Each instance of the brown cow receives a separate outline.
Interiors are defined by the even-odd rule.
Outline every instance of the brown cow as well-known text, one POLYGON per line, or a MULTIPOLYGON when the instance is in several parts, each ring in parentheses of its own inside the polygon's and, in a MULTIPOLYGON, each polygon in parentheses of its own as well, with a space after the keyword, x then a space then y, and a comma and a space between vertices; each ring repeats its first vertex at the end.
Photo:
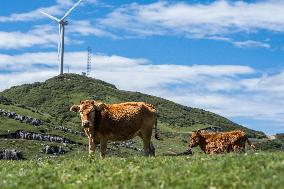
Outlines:
POLYGON ((192 134, 189 140, 189 149, 191 150, 192 147, 195 147, 199 145, 202 151, 207 154, 212 154, 216 153, 229 152, 244 151, 246 142, 254 149, 255 149, 255 147, 248 139, 245 133, 245 132, 239 130, 235 131, 219 133, 209 133, 205 134, 200 130, 196 131, 198 132, 192 132, 192 134))
POLYGON ((157 122, 156 111, 153 105, 142 102, 129 102, 117 104, 109 104, 99 103, 93 100, 86 100, 82 101, 81 100, 79 105, 73 105, 69 110, 75 112, 80 112, 81 118, 82 126, 85 132, 89 139, 89 157, 94 153, 95 144, 100 144, 100 156, 102 159, 105 155, 105 151, 107 146, 107 141, 123 141, 128 140, 136 136, 138 136, 142 138, 144 146, 144 152, 145 156, 155 156, 155 149, 151 141, 153 127, 155 127, 155 138, 160 140, 157 133, 157 122))

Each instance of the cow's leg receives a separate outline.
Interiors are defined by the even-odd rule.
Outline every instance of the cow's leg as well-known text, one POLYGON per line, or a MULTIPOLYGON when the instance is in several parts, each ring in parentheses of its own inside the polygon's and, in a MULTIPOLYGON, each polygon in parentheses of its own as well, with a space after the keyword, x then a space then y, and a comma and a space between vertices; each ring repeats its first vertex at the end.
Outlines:
POLYGON ((155 156, 155 148, 151 140, 150 142, 150 156, 155 156))
MULTIPOLYGON (((152 135, 151 131, 143 130, 142 129, 140 136, 141 137, 143 141, 144 155, 147 157, 151 156, 151 146, 150 148, 151 142, 151 133, 152 135)), ((153 144, 152 147, 154 147, 153 144)), ((153 148, 152 149, 153 151, 153 148)))
POLYGON ((148 140, 144 140, 143 142, 144 146, 143 144, 144 150, 144 155, 147 157, 151 156, 150 155, 150 142, 148 140))
POLYGON ((144 154, 145 156, 149 156, 150 152, 150 143, 146 141, 146 138, 144 132, 143 134, 141 130, 138 134, 138 136, 142 139, 143 143, 144 154))
POLYGON ((95 134, 93 129, 91 128, 87 129, 84 129, 87 136, 88 136, 89 142, 89 158, 90 158, 94 155, 95 145, 94 139, 95 135, 94 137, 95 134))
POLYGON ((94 139, 90 136, 89 139, 89 157, 92 157, 94 153, 95 147, 94 139))
POLYGON ((100 140, 100 157, 102 160, 105 156, 105 154, 107 146, 107 140, 103 138, 100 140))

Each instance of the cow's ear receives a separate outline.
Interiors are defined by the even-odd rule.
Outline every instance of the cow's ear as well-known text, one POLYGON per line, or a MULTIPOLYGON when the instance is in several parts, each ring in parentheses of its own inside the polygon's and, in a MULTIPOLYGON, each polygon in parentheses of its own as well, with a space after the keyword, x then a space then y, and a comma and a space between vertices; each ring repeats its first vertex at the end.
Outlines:
POLYGON ((200 129, 196 131, 197 134, 201 134, 201 131, 203 130, 200 129))
POLYGON ((81 109, 80 108, 78 105, 73 105, 70 109, 70 111, 77 112, 81 109))
POLYGON ((96 105, 96 101, 94 100, 92 100, 91 103, 92 105, 96 105))

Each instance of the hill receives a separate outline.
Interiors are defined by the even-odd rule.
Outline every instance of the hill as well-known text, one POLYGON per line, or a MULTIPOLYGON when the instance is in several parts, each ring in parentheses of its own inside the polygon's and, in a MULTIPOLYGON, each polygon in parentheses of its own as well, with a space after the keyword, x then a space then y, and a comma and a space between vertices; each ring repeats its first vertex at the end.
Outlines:
POLYGON ((159 127, 167 131, 187 131, 210 126, 220 127, 225 131, 229 130, 240 129, 244 130, 252 137, 256 138, 265 137, 264 133, 249 129, 235 123, 221 116, 208 111, 196 108, 188 107, 157 97, 136 92, 123 91, 118 89, 113 85, 100 80, 95 79, 75 74, 65 74, 61 76, 54 77, 43 82, 38 82, 31 84, 27 84, 10 88, 0 93, 2 103, 20 105, 24 108, 32 108, 37 111, 50 115, 53 124, 62 125, 74 129, 78 129, 79 120, 77 115, 69 111, 70 105, 78 103, 82 99, 93 99, 108 103, 116 103, 128 101, 142 101, 153 104, 158 109, 158 120, 161 127, 159 127))
MULTIPOLYGON (((200 109, 183 106, 165 99, 136 92, 123 91, 118 89, 113 85, 96 79, 74 74, 64 74, 66 75, 54 77, 43 82, 39 82, 12 87, 0 93, 0 159, 4 157, 12 156, 21 152, 23 159, 38 159, 49 158, 58 155, 66 157, 77 157, 78 155, 87 154, 88 144, 87 138, 82 131, 79 115, 69 111, 70 106, 78 103, 82 99, 93 99, 109 103, 115 103, 129 101, 143 101, 155 105, 158 112, 158 126, 164 141, 153 140, 156 149, 157 155, 162 156, 168 152, 181 153, 187 149, 188 143, 189 131, 191 131, 212 126, 224 130, 228 130, 241 129, 246 131, 250 137, 257 138, 265 138, 264 133, 248 129, 214 113, 200 109), (8 151, 5 149, 15 149, 16 151, 8 151)), ((141 155, 143 147, 141 140, 136 139, 121 143, 109 143, 107 151, 110 156, 115 155, 115 157, 130 157, 133 155, 141 155)), ((283 150, 283 144, 281 140, 274 145, 276 150, 283 150)), ((265 140, 264 150, 271 146, 270 142, 265 140)))

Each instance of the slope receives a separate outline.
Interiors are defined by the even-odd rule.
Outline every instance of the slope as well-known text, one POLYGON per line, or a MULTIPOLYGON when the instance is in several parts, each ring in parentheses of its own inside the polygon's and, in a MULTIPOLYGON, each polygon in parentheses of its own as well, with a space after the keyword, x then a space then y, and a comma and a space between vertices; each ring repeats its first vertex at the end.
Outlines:
POLYGON ((75 74, 65 74, 62 76, 57 76, 40 83, 40 82, 13 87, 0 93, 2 97, 2 101, 7 103, 11 102, 26 107, 30 107, 51 116, 55 123, 61 125, 75 129, 78 129, 79 122, 78 115, 68 111, 72 104, 78 103, 82 99, 93 99, 108 103, 116 103, 128 101, 142 101, 153 104, 158 109, 158 118, 161 128, 172 129, 186 131, 204 127, 213 126, 221 127, 224 130, 229 130, 240 129, 244 130, 252 137, 260 138, 266 136, 261 132, 255 131, 244 127, 233 122, 221 116, 205 110, 183 106, 165 99, 137 92, 133 92, 118 90, 114 85, 95 79, 75 74))

